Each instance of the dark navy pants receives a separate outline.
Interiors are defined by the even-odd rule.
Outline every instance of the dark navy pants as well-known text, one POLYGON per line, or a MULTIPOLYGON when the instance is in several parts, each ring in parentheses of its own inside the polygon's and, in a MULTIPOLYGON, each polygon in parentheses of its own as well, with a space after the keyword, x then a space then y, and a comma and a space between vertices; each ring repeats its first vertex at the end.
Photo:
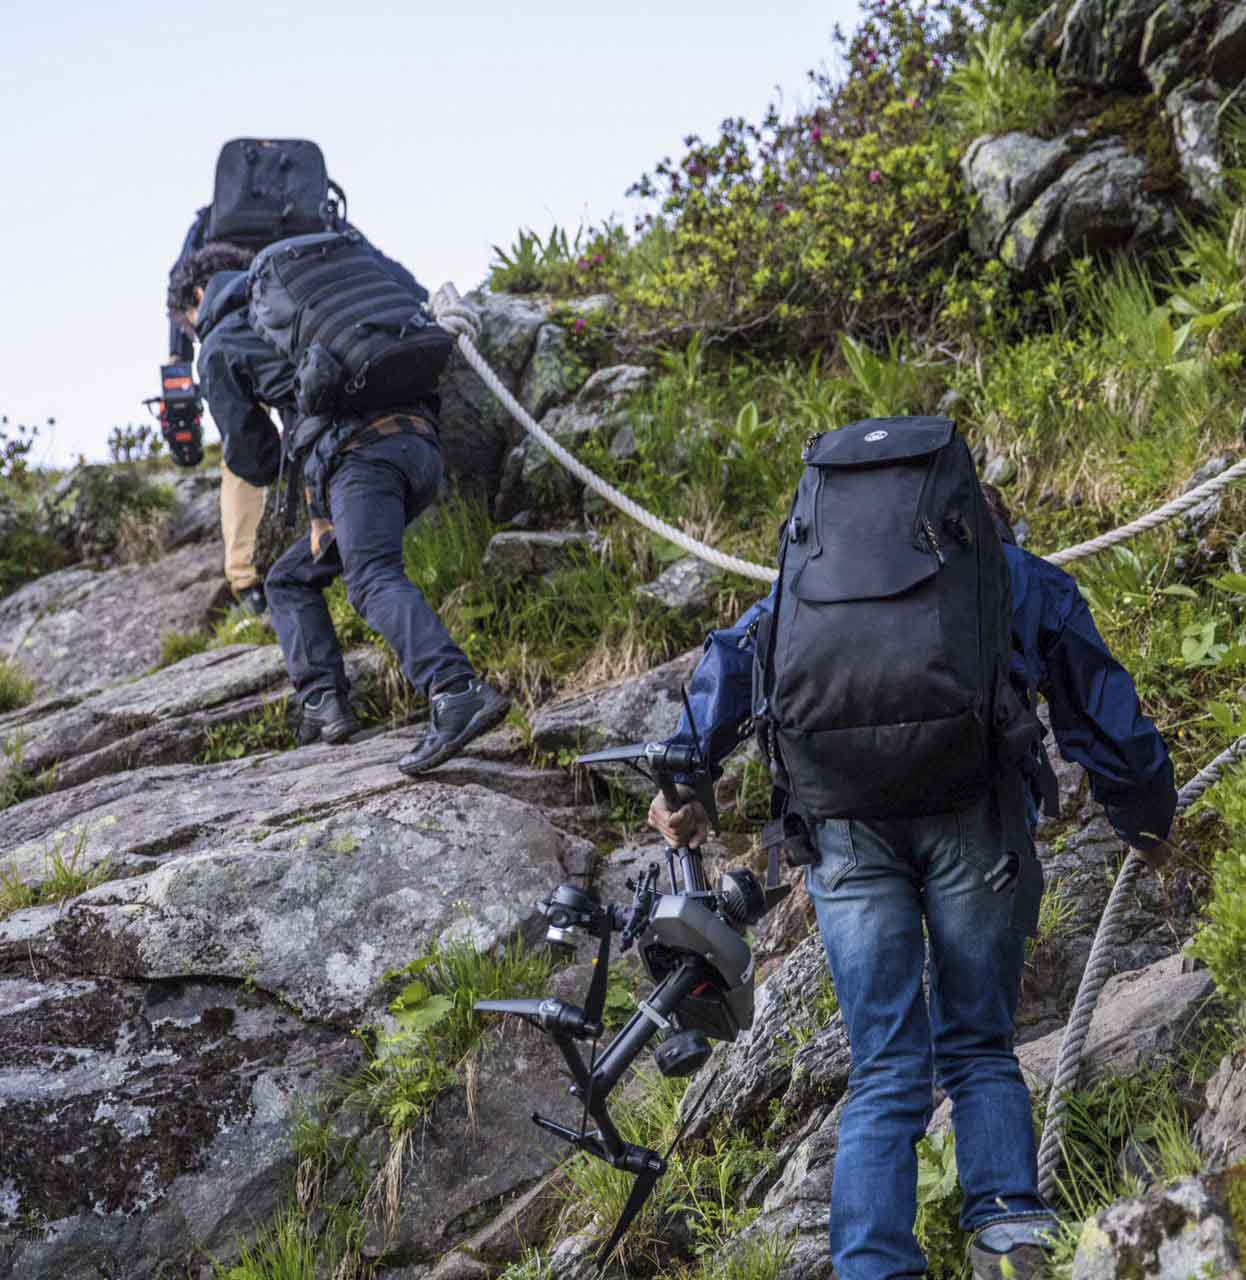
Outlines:
POLYGON ((441 450, 434 441, 410 431, 383 437, 343 454, 329 484, 330 511, 337 540, 317 561, 312 558, 309 535, 300 538, 272 567, 265 584, 272 620, 299 703, 325 689, 346 693, 348 686, 341 651, 322 593, 340 573, 344 578, 350 603, 396 652, 403 672, 415 689, 426 693, 431 686, 474 671, 418 588, 406 577, 401 549, 405 527, 435 499, 442 476, 441 450))

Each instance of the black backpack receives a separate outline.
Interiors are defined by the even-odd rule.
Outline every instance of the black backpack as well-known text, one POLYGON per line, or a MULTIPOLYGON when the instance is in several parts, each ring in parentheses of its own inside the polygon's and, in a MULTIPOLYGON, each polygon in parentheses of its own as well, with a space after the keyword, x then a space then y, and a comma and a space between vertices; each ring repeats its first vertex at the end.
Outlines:
POLYGON ((412 407, 433 397, 452 348, 452 337, 431 319, 422 295, 394 275, 388 265, 356 231, 304 235, 270 245, 256 256, 249 271, 249 320, 253 329, 290 359, 296 368, 295 389, 299 411, 306 416, 412 407))
POLYGON ((315 142, 303 140, 265 140, 248 138, 231 140, 221 149, 216 168, 213 199, 206 231, 207 240, 223 240, 250 248, 259 248, 282 239, 337 227, 345 212, 345 194, 328 178, 323 154, 315 142))
POLYGON ((788 793, 792 807, 808 820, 915 816, 957 810, 990 790, 1004 763, 1017 763, 1040 734, 1039 725, 1008 681, 1013 609, 1007 565, 967 447, 948 418, 916 417, 869 419, 810 439, 803 454, 806 465, 782 538, 774 613, 758 628, 753 713, 777 786, 788 793))

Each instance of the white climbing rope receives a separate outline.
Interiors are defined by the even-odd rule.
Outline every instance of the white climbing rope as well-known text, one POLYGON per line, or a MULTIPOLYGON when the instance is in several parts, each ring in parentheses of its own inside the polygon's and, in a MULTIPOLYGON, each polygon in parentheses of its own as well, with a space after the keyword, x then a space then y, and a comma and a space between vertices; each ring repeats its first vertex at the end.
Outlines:
MULTIPOLYGON (((652 514, 583 465, 540 426, 508 390, 474 345, 480 334, 480 316, 473 305, 462 300, 453 283, 445 283, 433 298, 430 306, 439 324, 454 336, 461 353, 496 398, 547 451, 584 484, 638 523, 709 564, 767 584, 776 580, 778 570, 717 551, 652 514)), ((1213 478, 1155 510, 1123 526, 1045 557, 1050 562, 1059 566, 1093 555, 1175 518, 1246 475, 1246 458, 1213 478)))
POLYGON ((1061 565, 1084 558, 1119 544, 1175 518, 1246 475, 1246 458, 1229 467, 1211 479, 1153 511, 1112 531, 1044 557, 1051 563, 1061 565))
POLYGON ((445 284, 433 300, 433 310, 439 324, 455 335, 459 350, 496 398, 546 450, 581 482, 638 523, 692 555, 719 568, 763 582, 772 582, 777 576, 777 571, 716 550, 653 515, 581 463, 538 424, 509 391, 476 348, 473 340, 479 334, 479 322, 469 306, 462 302, 452 284, 445 284))
MULTIPOLYGON (((1048 1096, 1048 1106, 1038 1154, 1039 1194, 1049 1199, 1055 1189, 1069 1096, 1077 1084, 1083 1051, 1097 1000, 1112 970, 1111 955, 1125 918, 1127 897, 1146 861, 1135 851, 1130 851, 1119 873, 1100 922, 1061 1043, 1054 1077, 1048 1096)), ((1226 769, 1246 757, 1246 736, 1237 739, 1180 789, 1176 812, 1179 816, 1219 780, 1226 769)))

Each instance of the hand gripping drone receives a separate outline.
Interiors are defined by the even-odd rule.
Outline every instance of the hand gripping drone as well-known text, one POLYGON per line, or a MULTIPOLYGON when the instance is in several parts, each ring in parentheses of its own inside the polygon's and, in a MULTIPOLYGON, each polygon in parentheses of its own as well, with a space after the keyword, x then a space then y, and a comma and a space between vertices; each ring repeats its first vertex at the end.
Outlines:
MULTIPOLYGON (((579 1128, 570 1128, 536 1113, 533 1122, 575 1147, 635 1175, 633 1190, 597 1262, 602 1268, 663 1174, 682 1129, 665 1154, 624 1141, 607 1113, 608 1096, 645 1045, 661 1033, 654 1057, 659 1070, 668 1077, 692 1076, 711 1056, 710 1039, 731 1041, 752 1024, 754 1009, 754 963, 743 932, 788 894, 791 886, 779 884, 775 861, 765 888, 751 871, 742 868, 725 871, 714 890, 707 888, 700 850, 666 848, 669 891, 659 890, 660 866, 654 861, 629 887, 634 892, 630 907, 602 904, 594 894, 563 883, 536 905, 548 921, 547 942, 565 947, 579 929, 599 940, 595 966, 583 1008, 554 997, 478 1001, 476 1010, 520 1016, 548 1033, 559 1047, 574 1080, 569 1093, 583 1102, 579 1128), (621 952, 636 944, 655 989, 599 1056, 612 933, 619 933, 621 952), (587 1062, 577 1042, 592 1042, 587 1062)), ((634 768, 659 786, 672 812, 681 805, 674 780, 678 774, 689 777, 716 830, 718 823, 711 780, 697 748, 654 742, 618 747, 578 757, 578 764, 622 763, 634 768)))

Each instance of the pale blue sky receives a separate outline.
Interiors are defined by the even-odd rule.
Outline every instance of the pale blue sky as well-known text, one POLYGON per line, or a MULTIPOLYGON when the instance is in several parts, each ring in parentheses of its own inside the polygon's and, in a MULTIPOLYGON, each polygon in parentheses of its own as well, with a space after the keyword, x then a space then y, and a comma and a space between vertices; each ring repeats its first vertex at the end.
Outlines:
POLYGON ((554 0, 526 7, 481 0, 385 7, 370 0, 273 4, 220 0, 194 5, 123 0, 113 4, 27 3, 7 5, 0 31, 0 412, 23 422, 55 416, 59 425, 39 453, 49 463, 104 456, 110 426, 144 418, 140 399, 154 393, 166 344, 163 299, 165 276, 195 209, 209 200, 215 156, 223 140, 241 135, 310 137, 318 141, 361 229, 433 288, 450 278, 464 291, 484 278, 493 243, 509 244, 520 224, 540 230, 634 213, 623 195, 629 184, 691 131, 710 132, 725 114, 757 115, 778 86, 792 105, 803 99, 805 70, 829 58, 832 24, 856 20, 853 0, 641 0, 612 8, 554 0))

